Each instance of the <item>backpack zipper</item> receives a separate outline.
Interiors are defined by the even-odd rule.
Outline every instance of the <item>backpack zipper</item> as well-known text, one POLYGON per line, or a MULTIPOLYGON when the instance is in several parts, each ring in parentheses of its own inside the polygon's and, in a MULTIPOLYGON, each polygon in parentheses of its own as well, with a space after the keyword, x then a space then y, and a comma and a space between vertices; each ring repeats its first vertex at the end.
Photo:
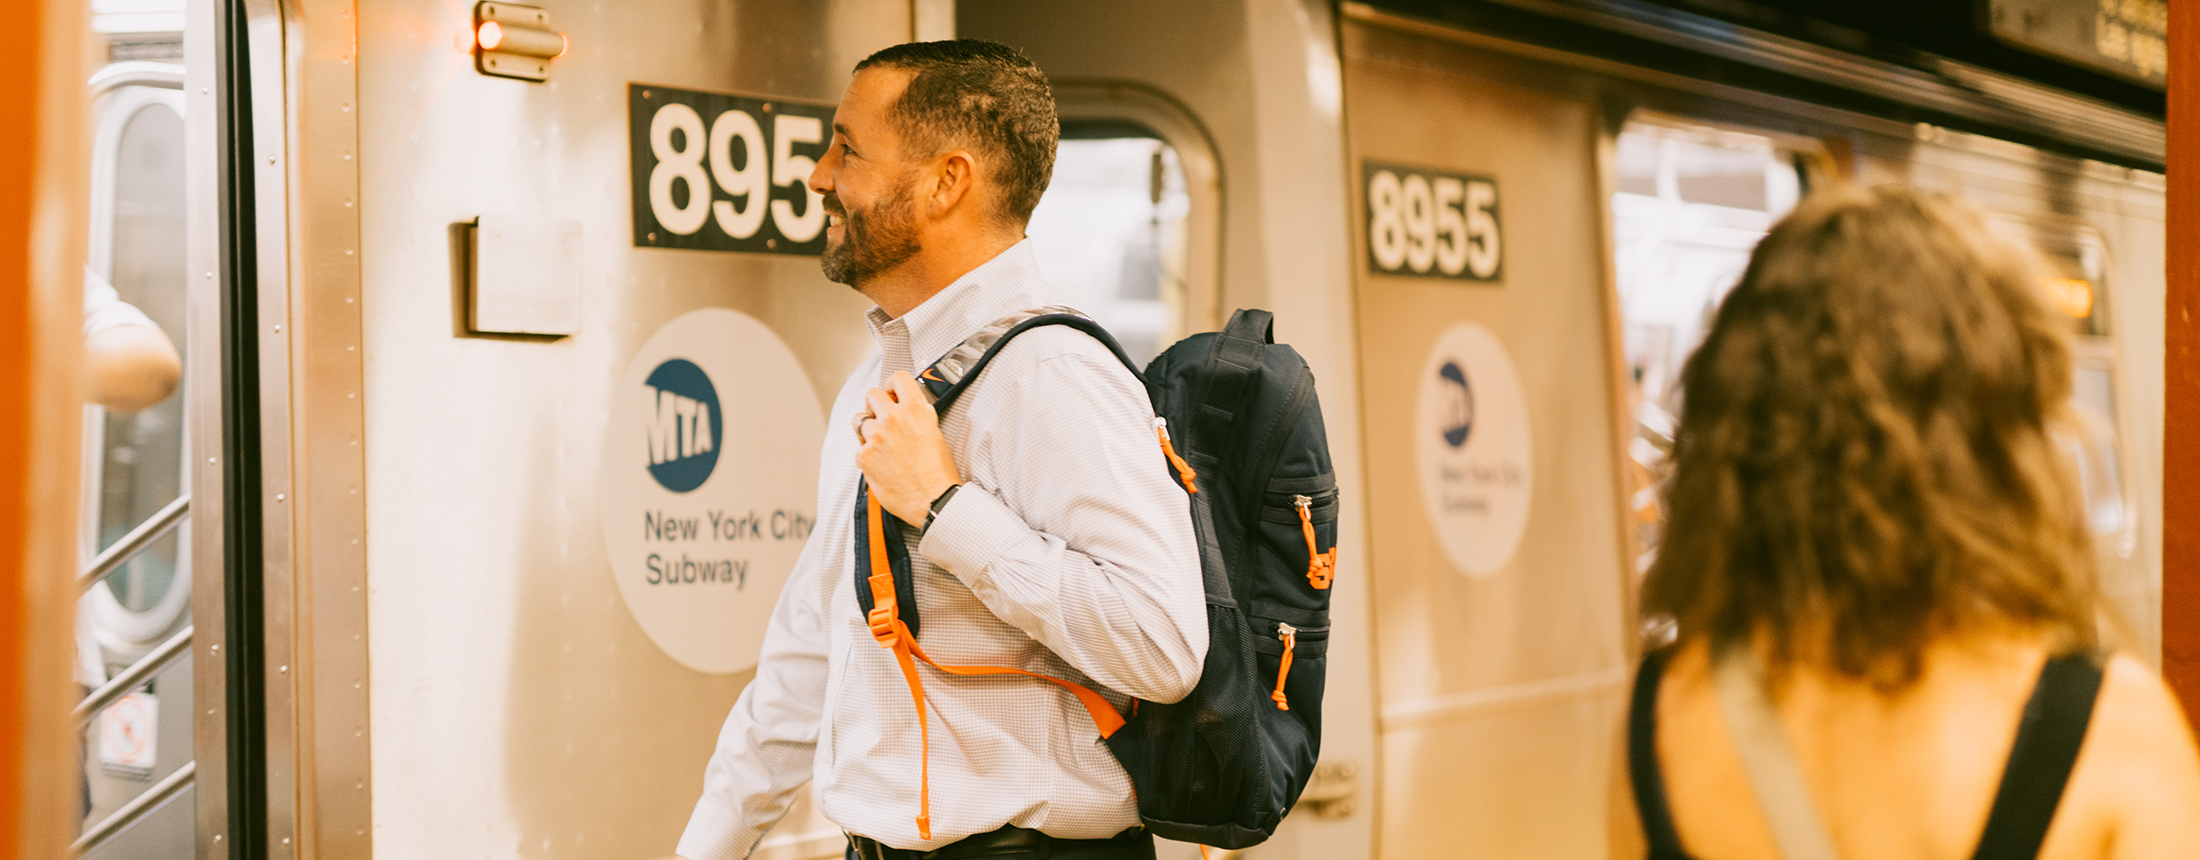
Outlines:
POLYGON ((1277 622, 1278 637, 1285 645, 1280 661, 1276 686, 1270 697, 1277 705, 1279 710, 1286 711, 1290 710, 1285 692, 1285 684, 1294 657, 1297 629, 1287 623, 1277 622))
POLYGON ((1307 495, 1293 495, 1293 502, 1299 513, 1309 558, 1307 578, 1314 589, 1323 590, 1329 588, 1333 580, 1336 551, 1334 546, 1326 553, 1319 551, 1314 527, 1311 518, 1312 499, 1307 495))

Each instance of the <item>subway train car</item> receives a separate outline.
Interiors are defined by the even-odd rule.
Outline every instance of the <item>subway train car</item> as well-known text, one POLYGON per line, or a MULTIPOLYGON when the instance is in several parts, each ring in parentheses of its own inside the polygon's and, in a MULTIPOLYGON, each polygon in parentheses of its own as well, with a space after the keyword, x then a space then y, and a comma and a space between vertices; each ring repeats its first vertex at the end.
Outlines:
MULTIPOLYGON (((661 858, 671 856, 722 721, 754 671, 765 618, 814 523, 819 441, 848 424, 826 404, 873 347, 862 297, 820 276, 823 212, 805 183, 853 64, 895 42, 968 36, 1020 46, 1052 77, 1064 133, 1053 182, 1029 229, 1052 287, 1108 325, 1139 360, 1246 307, 1267 308, 1316 373, 1339 477, 1338 558, 1321 763, 1305 796, 1256 858, 1603 857, 1615 731, 1629 669, 1657 620, 1637 618, 1631 594, 1658 541, 1657 487, 1679 398, 1678 370, 1755 243, 1799 198, 1836 182, 1902 182, 1969 199, 2043 254, 2079 342, 2078 425, 2069 432, 2120 641, 2151 661, 2160 654, 2165 136, 2159 101, 2165 3, 2131 0, 2079 22, 2101 33, 2083 70, 2052 79, 1928 53, 1637 0, 1063 0, 375 0, 94 0, 89 266, 171 335, 184 357, 182 393, 143 413, 84 412, 77 656, 86 794, 80 854, 100 858, 661 858)), ((804 799, 756 850, 762 860, 840 857, 844 836, 804 799)))

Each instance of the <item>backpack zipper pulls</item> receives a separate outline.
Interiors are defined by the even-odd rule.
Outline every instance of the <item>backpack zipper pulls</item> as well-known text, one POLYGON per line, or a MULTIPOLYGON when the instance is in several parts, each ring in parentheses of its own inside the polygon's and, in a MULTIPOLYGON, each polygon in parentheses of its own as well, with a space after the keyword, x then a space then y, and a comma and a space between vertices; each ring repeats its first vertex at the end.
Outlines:
POLYGON ((1279 622, 1277 626, 1279 639, 1284 643, 1284 649, 1280 660, 1276 687, 1270 696, 1280 710, 1286 711, 1290 710, 1285 692, 1285 684, 1294 657, 1297 629, 1287 623, 1279 622))
POLYGON ((1311 518, 1312 499, 1305 495, 1294 495, 1293 502, 1299 513, 1308 550, 1309 562, 1307 577, 1313 588, 1319 590, 1328 589, 1333 580, 1336 550, 1334 546, 1326 553, 1319 551, 1314 527, 1311 518))
POLYGON ((1196 474, 1186 461, 1182 459, 1174 449, 1167 427, 1166 419, 1156 415, 1153 424, 1163 451, 1168 461, 1178 472, 1181 483, 1188 493, 1198 493, 1195 482, 1196 474))

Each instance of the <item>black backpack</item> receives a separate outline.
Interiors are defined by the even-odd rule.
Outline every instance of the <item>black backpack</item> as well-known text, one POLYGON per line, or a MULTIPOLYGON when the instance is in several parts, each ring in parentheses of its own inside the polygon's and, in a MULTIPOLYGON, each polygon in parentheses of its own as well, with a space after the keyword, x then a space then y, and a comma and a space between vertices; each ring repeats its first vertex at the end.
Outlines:
MULTIPOLYGON (((919 375, 943 414, 999 350, 1017 334, 1042 325, 1068 325, 1099 339, 1144 381, 1158 417, 1164 460, 1188 495, 1204 578, 1210 640, 1201 678, 1189 696, 1173 704, 1134 701, 1127 720, 1093 692, 1068 681, 1040 676, 1078 695, 1134 785, 1141 822, 1159 837, 1229 849, 1252 847, 1272 835, 1309 780, 1318 758, 1338 496, 1311 371, 1294 349, 1273 343, 1271 313, 1239 309, 1222 332, 1197 334, 1175 344, 1140 373, 1102 326, 1068 308, 1048 307, 1003 318, 970 338, 919 375)), ((882 513, 865 487, 858 492, 855 589, 877 640, 897 654, 922 718, 923 700, 915 659, 954 674, 1029 674, 1019 670, 938 665, 918 645, 913 583, 897 519, 882 513), (886 559, 873 558, 872 546, 884 547, 886 559)), ((928 789, 919 830, 929 834, 928 789)))

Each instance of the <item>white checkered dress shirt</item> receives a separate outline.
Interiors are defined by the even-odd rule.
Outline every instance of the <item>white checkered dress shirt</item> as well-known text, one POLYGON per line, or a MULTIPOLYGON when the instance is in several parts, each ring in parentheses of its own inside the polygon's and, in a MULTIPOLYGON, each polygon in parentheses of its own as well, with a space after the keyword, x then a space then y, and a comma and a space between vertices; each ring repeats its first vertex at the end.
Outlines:
MULTIPOLYGON (((1049 302, 1028 240, 998 255, 897 320, 874 308, 867 315, 881 351, 848 379, 828 416, 819 485, 818 522, 771 616, 756 677, 743 692, 721 731, 700 798, 677 850, 691 860, 735 860, 749 855, 807 780, 825 816, 845 829, 903 849, 929 849, 1010 824, 1065 838, 1108 838, 1138 823, 1130 783, 1075 698, 1050 683, 1023 677, 956 677, 919 665, 929 706, 932 839, 917 831, 921 738, 910 693, 892 654, 873 640, 853 592, 852 519, 859 475, 851 418, 863 409, 863 394, 898 369, 915 373, 989 322, 1049 302)), ((1015 667, 1084 683, 1123 707, 1128 697, 1173 703, 1197 683, 1208 640, 1198 560, 1185 494, 1168 476, 1143 388, 1103 345, 1067 327, 1042 327, 1012 340, 944 417, 941 427, 965 482, 921 539, 909 528, 922 644, 941 664, 1015 667)))

